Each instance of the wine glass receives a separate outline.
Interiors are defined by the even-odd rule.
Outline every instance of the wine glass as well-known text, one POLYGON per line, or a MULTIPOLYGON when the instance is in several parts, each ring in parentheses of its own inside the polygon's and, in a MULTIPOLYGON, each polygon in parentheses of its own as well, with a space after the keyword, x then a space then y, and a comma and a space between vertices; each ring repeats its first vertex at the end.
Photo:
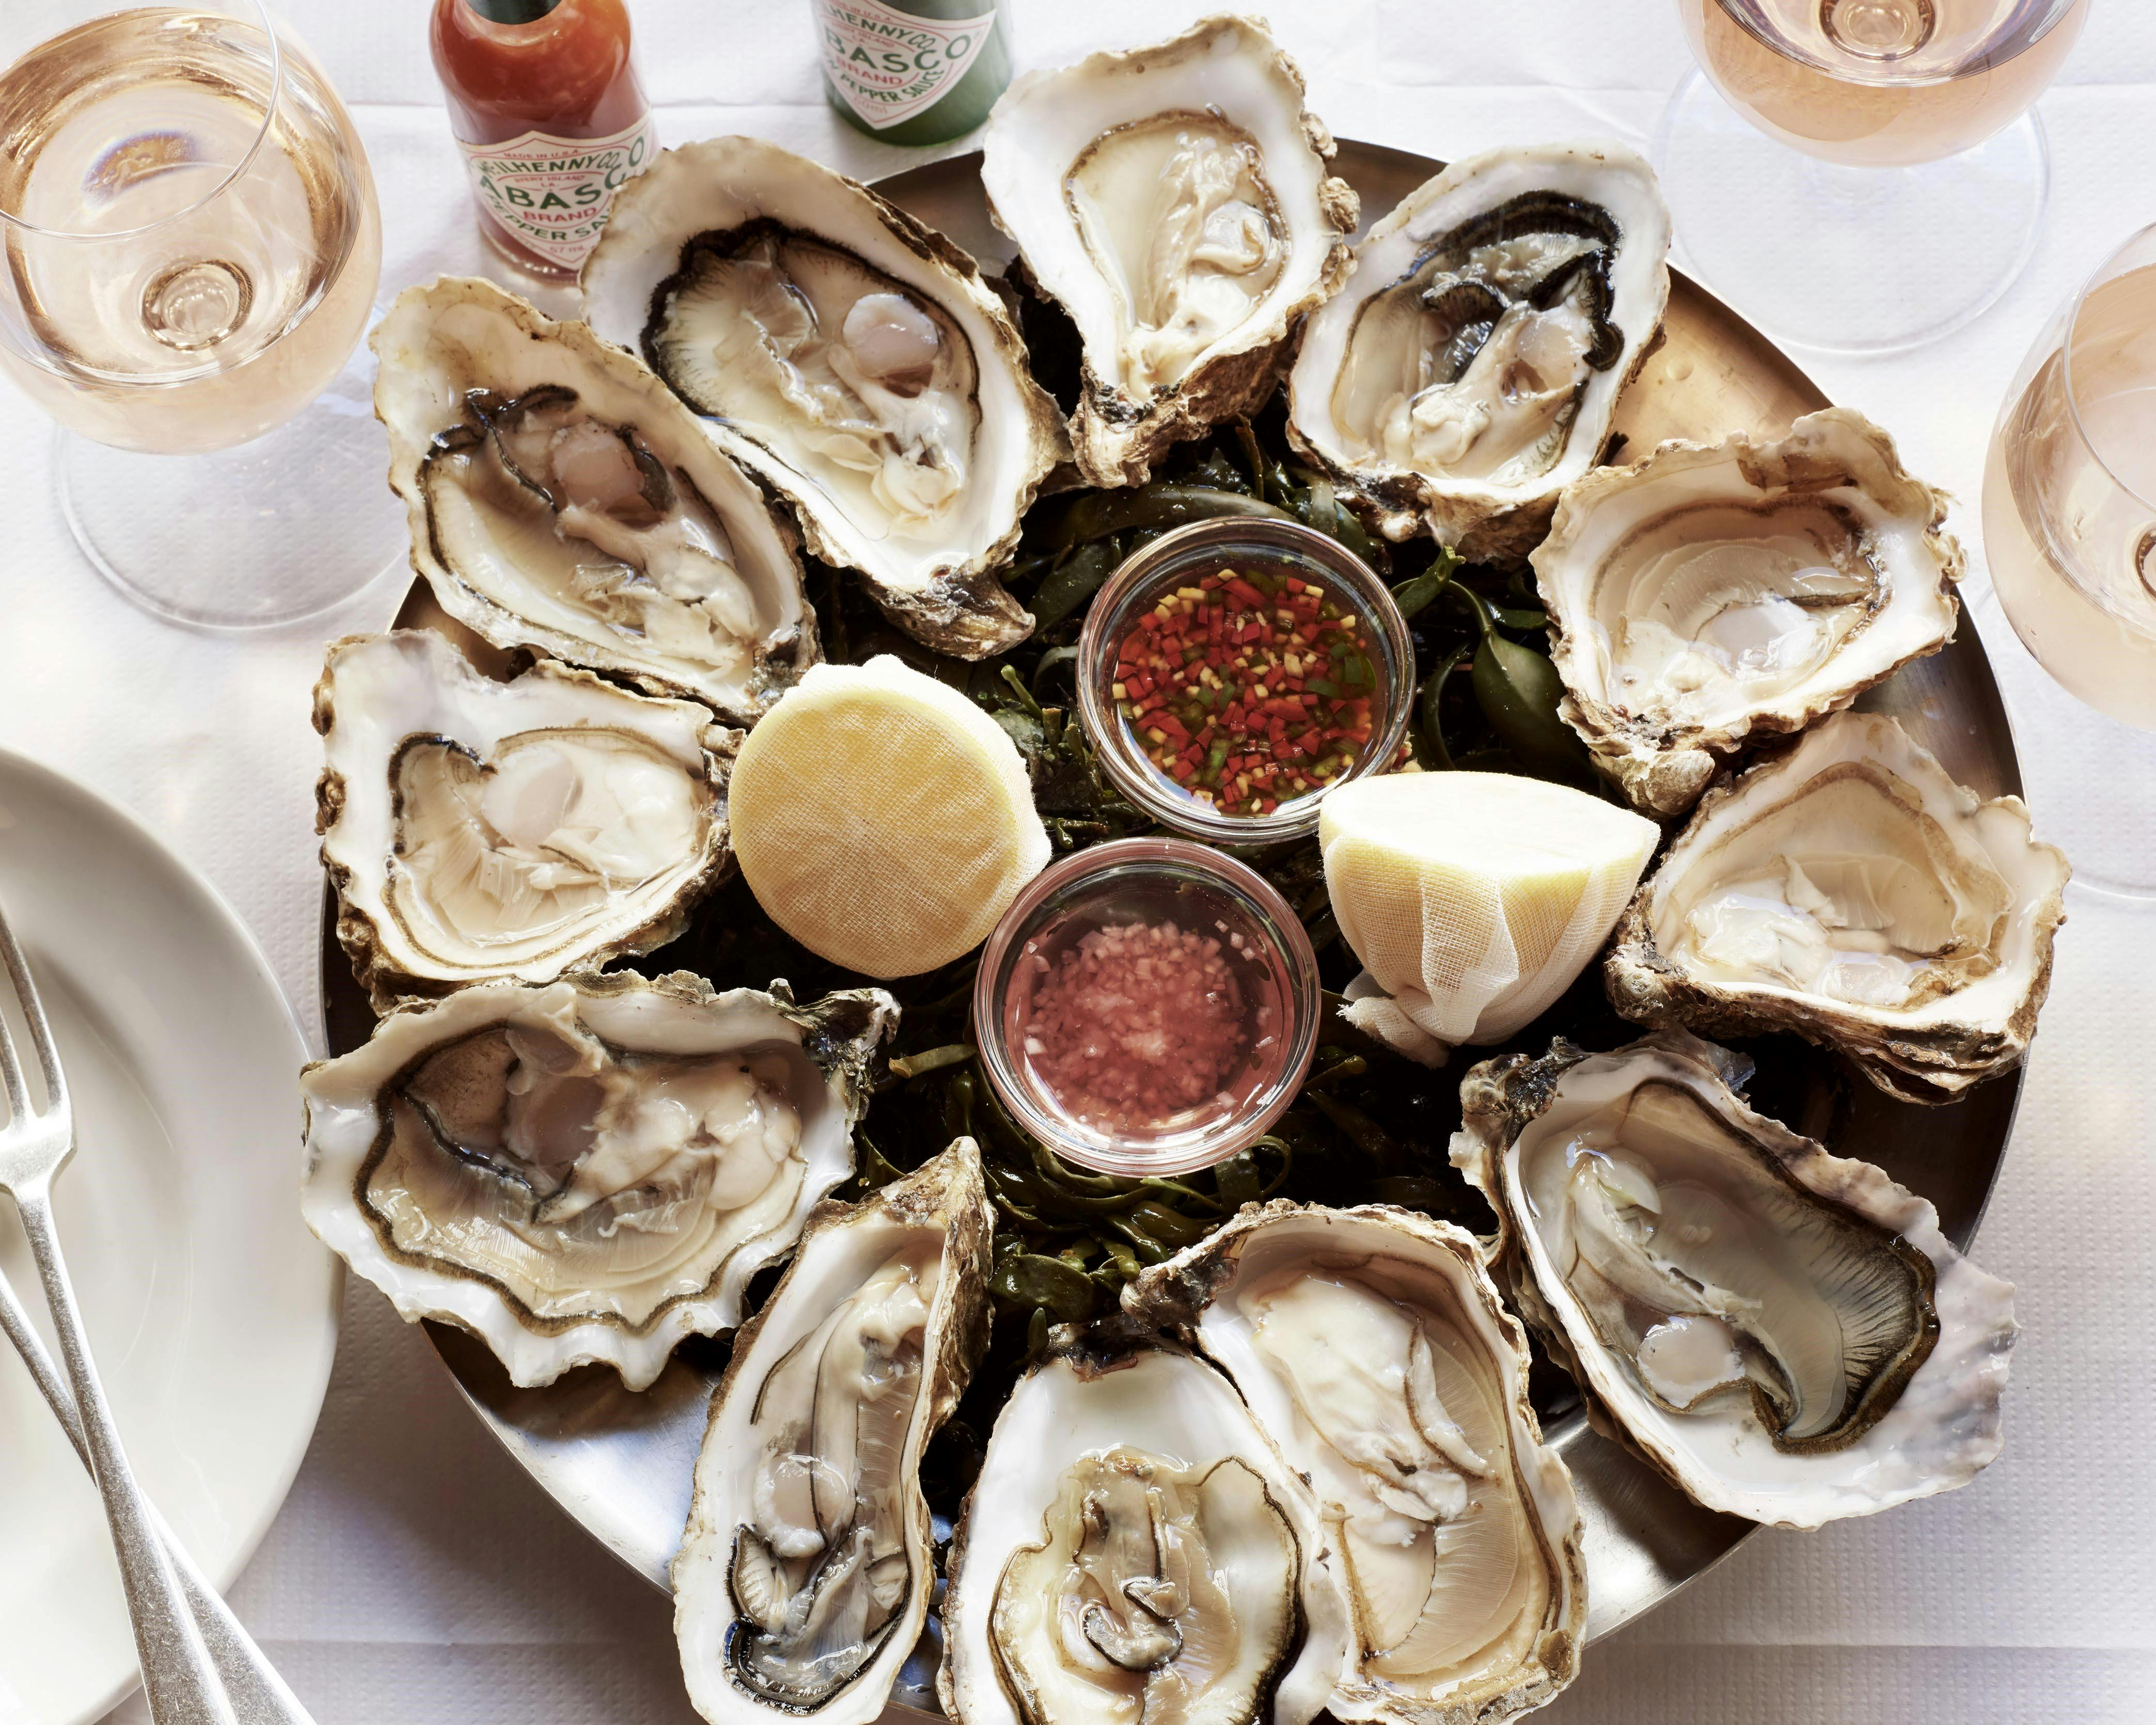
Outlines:
POLYGON ((360 342, 380 275, 380 221, 365 154, 347 115, 320 68, 257 0, 113 8, 110 0, 6 0, 0 26, 0 370, 60 425, 54 465, 64 514, 87 559, 130 599, 169 619, 218 629, 285 624, 338 603, 386 569, 403 543, 398 516, 380 480, 386 462, 360 342))
MULTIPOLYGON (((1984 544, 1995 598, 2022 642, 2052 680, 2007 680, 2015 726, 2037 754, 2102 761, 2107 781, 2135 785, 2156 782, 2156 226, 2129 239, 2056 315, 2031 349, 2005 398, 1987 461, 1983 502, 1984 544)), ((2133 897, 2156 897, 2156 798, 2103 798, 2095 807, 2058 811, 2058 820, 2082 829, 2061 834, 2081 884, 2133 897)))
POLYGON ((2048 151, 2031 104, 2053 79, 2084 23, 2088 0, 1678 0, 1681 18, 1699 67, 1681 85, 1661 121, 1654 151, 1686 259, 1709 285, 1777 338, 1829 352, 1886 352, 1925 344, 1964 326, 1995 302, 2030 261, 2049 187, 2048 151))

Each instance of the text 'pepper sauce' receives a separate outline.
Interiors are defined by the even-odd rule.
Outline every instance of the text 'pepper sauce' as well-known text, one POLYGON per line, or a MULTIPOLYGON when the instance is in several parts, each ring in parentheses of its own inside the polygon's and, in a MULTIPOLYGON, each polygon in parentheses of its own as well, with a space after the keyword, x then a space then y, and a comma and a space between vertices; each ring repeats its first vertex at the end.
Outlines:
POLYGON ((656 148, 650 111, 631 60, 631 26, 623 0, 436 0, 429 33, 433 59, 444 90, 454 135, 467 162, 483 234, 492 247, 523 270, 556 281, 572 279, 598 239, 616 190, 649 163, 656 148))

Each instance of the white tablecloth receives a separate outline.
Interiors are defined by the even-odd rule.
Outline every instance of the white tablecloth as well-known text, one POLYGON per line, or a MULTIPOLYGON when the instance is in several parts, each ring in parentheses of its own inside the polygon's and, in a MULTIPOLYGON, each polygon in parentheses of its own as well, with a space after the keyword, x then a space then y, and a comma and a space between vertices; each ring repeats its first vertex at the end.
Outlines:
MULTIPOLYGON (((1578 1685, 1546 1717, 1613 1725, 1888 1720, 2143 1722, 2156 1716, 2156 1374, 2149 1366, 2156 1281, 2154 911, 2076 890, 2011 1157, 1979 1244, 1981 1262, 2018 1283, 2022 1322, 2001 1461, 1969 1489, 1812 1534, 1766 1532, 1707 1580, 1594 1651, 1578 1685)), ((494 1446, 422 1339, 357 1281, 323 1421, 288 1504, 232 1598, 324 1725, 691 1720, 676 1676, 669 1604, 586 1537, 494 1446)), ((163 627, 124 605, 76 558, 49 484, 50 428, 0 383, 0 461, 11 517, 0 559, 0 742, 80 777, 145 815, 218 885, 254 927, 302 1018, 313 1025, 319 876, 310 825, 318 745, 306 719, 323 639, 386 621, 403 583, 390 581, 327 623, 268 638, 223 640, 163 627)), ((1271 20, 1309 76, 1312 105, 1339 133, 1445 157, 1507 142, 1601 132, 1644 144, 1687 60, 1668 0, 1271 0, 1271 20)), ((1887 361, 1806 361, 1829 393, 1887 424, 1917 471, 1974 500, 1994 408, 2026 344, 2071 286, 2130 229, 2156 217, 2156 8, 2098 0, 2087 31, 2041 110, 2055 151, 2055 192, 2036 266, 1996 309, 1947 344, 1887 361)), ((863 139, 825 110, 814 74, 806 0, 631 0, 663 142, 753 131, 870 178, 920 158, 863 139)), ((480 260, 424 43, 424 4, 286 3, 357 115, 380 187, 388 234, 384 290, 480 260)), ((2053 725, 2021 738, 2040 829, 2068 845, 2098 822, 2156 836, 2156 748, 2092 747, 2085 727, 2053 725)), ((1208 8, 1199 0, 1016 0, 1019 56, 1028 65, 1160 37, 1208 8)), ((2011 698, 2039 676, 1986 599, 1973 610, 2011 698)))

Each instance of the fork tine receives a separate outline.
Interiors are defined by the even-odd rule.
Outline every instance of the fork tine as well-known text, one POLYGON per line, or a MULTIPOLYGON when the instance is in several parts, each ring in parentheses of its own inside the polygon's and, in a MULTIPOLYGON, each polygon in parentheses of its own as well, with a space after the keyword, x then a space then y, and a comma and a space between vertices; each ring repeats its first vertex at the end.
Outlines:
MULTIPOLYGON (((14 1040, 4 1011, 0 1011, 0 1084, 3 1082, 8 1109, 8 1122, 10 1125, 23 1125, 31 1119, 27 1090, 14 1040)), ((12 976, 13 965, 8 966, 12 976)))
MULTIPOLYGON (((50 1111, 56 1112, 68 1107, 68 1099, 64 1075, 49 1026, 26 958, 6 918, 3 908, 0 908, 0 961, 4 961, 33 1039, 45 1081, 50 1111)), ((0 1077, 3 1077, 13 1118, 19 1122, 32 1117, 19 1057, 3 1015, 0 1015, 0 1077)))

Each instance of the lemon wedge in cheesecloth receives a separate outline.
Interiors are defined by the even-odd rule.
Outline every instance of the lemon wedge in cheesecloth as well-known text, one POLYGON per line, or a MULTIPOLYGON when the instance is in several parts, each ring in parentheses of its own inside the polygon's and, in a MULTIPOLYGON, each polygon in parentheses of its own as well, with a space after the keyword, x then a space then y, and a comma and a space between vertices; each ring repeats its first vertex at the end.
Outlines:
POLYGON ((1051 843, 1034 809, 1024 762, 1005 732, 964 695, 886 655, 861 665, 817 665, 752 728, 737 759, 728 789, 732 844, 742 875, 760 906, 787 933, 823 958, 880 979, 924 973, 963 955, 982 942, 1019 891, 1049 860, 1051 843))
POLYGON ((1343 937, 1366 968, 1348 990, 1349 1021, 1424 1065, 1440 1065, 1451 1045, 1504 1040, 1555 1002, 1597 953, 1627 903, 1661 835, 1656 823, 1579 791, 1539 780, 1502 774, 1451 771, 1388 774, 1333 789, 1322 803, 1319 834, 1332 906, 1343 937))

